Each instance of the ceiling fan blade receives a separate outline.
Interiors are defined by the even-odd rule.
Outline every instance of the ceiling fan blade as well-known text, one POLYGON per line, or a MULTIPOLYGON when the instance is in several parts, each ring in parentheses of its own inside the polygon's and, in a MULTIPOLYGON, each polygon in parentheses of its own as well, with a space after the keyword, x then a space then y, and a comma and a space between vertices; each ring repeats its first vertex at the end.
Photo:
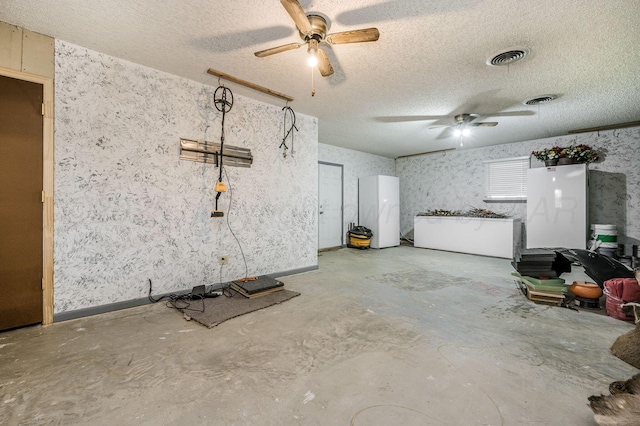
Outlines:
POLYGON ((303 43, 292 43, 260 51, 254 53, 255 56, 259 57, 263 57, 290 50, 296 49, 303 45, 303 43))
POLYGON ((523 110, 519 111, 511 111, 497 112, 490 114, 478 114, 478 116, 487 117, 511 117, 528 116, 535 115, 535 111, 526 110, 523 110))
POLYGON ((377 28, 369 28, 365 29, 341 32, 327 35, 325 41, 331 44, 342 44, 351 43, 370 42, 375 41, 379 39, 379 32, 377 28))
POLYGON ((306 35, 308 35, 312 32, 312 28, 308 18, 305 13, 303 9, 297 0, 280 0, 283 6, 291 17, 299 30, 301 32, 306 35))
POLYGON ((498 125, 498 122, 482 122, 478 123, 469 123, 465 124, 468 126, 481 127, 494 127, 498 125))
POLYGON ((332 75, 335 72, 326 54, 322 49, 317 49, 318 68, 322 76, 325 77, 332 75))
POLYGON ((435 129, 439 128, 450 127, 449 125, 432 125, 434 126, 431 126, 427 129, 435 129))
POLYGON ((416 116, 394 116, 376 117, 374 118, 376 121, 394 123, 395 122, 401 122, 422 121, 437 120, 445 118, 448 118, 448 116, 440 115, 434 115, 430 116, 426 115, 422 116, 416 116))
POLYGON ((448 126, 438 134, 439 135, 434 138, 437 140, 447 139, 453 137, 454 135, 454 126, 448 126))

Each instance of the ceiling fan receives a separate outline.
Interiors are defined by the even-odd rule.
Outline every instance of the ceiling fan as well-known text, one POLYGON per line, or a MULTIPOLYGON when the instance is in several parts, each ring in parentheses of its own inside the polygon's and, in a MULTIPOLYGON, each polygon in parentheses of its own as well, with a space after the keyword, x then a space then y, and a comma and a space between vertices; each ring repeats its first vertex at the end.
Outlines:
POLYGON ((256 52, 254 56, 263 57, 290 50, 296 49, 304 45, 308 45, 307 50, 311 57, 316 59, 319 71, 323 77, 330 76, 334 71, 332 66, 326 54, 318 45, 322 43, 326 43, 331 45, 336 44, 356 43, 376 41, 379 37, 379 32, 377 28, 370 28, 327 34, 330 27, 330 22, 328 18, 322 14, 315 12, 305 13, 298 0, 279 0, 293 20, 298 30, 303 41, 302 43, 292 43, 256 52))
MULTIPOLYGON (((515 117, 536 115, 533 111, 527 110, 522 111, 513 111, 495 112, 487 114, 472 114, 462 113, 446 115, 416 115, 375 117, 375 120, 388 123, 394 123, 420 121, 440 120, 442 122, 443 119, 449 120, 453 119, 454 124, 434 125, 429 128, 453 127, 465 124, 472 126, 488 126, 492 127, 497 125, 498 123, 486 125, 473 121, 481 117, 515 117)), ((470 108, 462 108, 466 109, 470 108)))
MULTIPOLYGON (((445 127, 452 129, 452 133, 454 137, 458 137, 469 136, 471 133, 470 127, 494 127, 498 125, 498 122, 474 122, 480 116, 477 114, 468 114, 464 113, 454 116, 454 125, 437 125, 429 127, 429 129, 445 127)), ((460 146, 463 146, 463 142, 461 137, 460 142, 460 146)))
POLYGON ((454 125, 440 125, 430 126, 429 129, 439 128, 444 127, 450 127, 454 128, 454 131, 459 130, 462 132, 469 127, 494 127, 498 125, 498 122, 474 122, 480 116, 477 114, 459 114, 454 117, 454 125))

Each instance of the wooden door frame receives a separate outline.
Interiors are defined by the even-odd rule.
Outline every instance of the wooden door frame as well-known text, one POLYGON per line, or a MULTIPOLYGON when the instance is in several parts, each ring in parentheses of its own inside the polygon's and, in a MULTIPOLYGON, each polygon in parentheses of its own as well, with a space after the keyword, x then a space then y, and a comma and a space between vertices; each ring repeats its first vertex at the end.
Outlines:
POLYGON ((11 69, 0 67, 0 75, 43 85, 43 101, 44 105, 43 124, 43 189, 44 193, 43 208, 43 278, 42 282, 43 296, 43 325, 49 325, 53 323, 53 239, 54 235, 53 230, 54 219, 53 215, 54 197, 54 79, 11 69))

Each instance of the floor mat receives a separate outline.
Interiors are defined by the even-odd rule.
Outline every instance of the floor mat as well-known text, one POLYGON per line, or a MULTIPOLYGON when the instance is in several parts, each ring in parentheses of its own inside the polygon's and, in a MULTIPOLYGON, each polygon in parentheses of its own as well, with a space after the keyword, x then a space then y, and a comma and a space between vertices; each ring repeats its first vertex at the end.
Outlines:
POLYGON ((230 290, 234 297, 228 297, 222 296, 215 298, 206 298, 201 301, 197 300, 191 301, 189 310, 181 310, 185 316, 209 328, 214 327, 227 320, 286 301, 300 295, 301 294, 290 290, 283 289, 269 294, 251 299, 243 296, 234 290, 230 290), (199 312, 202 306, 204 302, 204 312, 199 312))

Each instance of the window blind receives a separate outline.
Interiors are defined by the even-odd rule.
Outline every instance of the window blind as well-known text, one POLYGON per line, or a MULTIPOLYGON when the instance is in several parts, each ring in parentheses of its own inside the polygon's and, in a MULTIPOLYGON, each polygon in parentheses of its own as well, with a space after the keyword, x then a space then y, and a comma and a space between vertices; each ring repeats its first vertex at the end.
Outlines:
POLYGON ((496 160, 485 161, 485 200, 526 200, 527 192, 527 171, 529 168, 530 156, 522 157, 508 158, 496 160))

